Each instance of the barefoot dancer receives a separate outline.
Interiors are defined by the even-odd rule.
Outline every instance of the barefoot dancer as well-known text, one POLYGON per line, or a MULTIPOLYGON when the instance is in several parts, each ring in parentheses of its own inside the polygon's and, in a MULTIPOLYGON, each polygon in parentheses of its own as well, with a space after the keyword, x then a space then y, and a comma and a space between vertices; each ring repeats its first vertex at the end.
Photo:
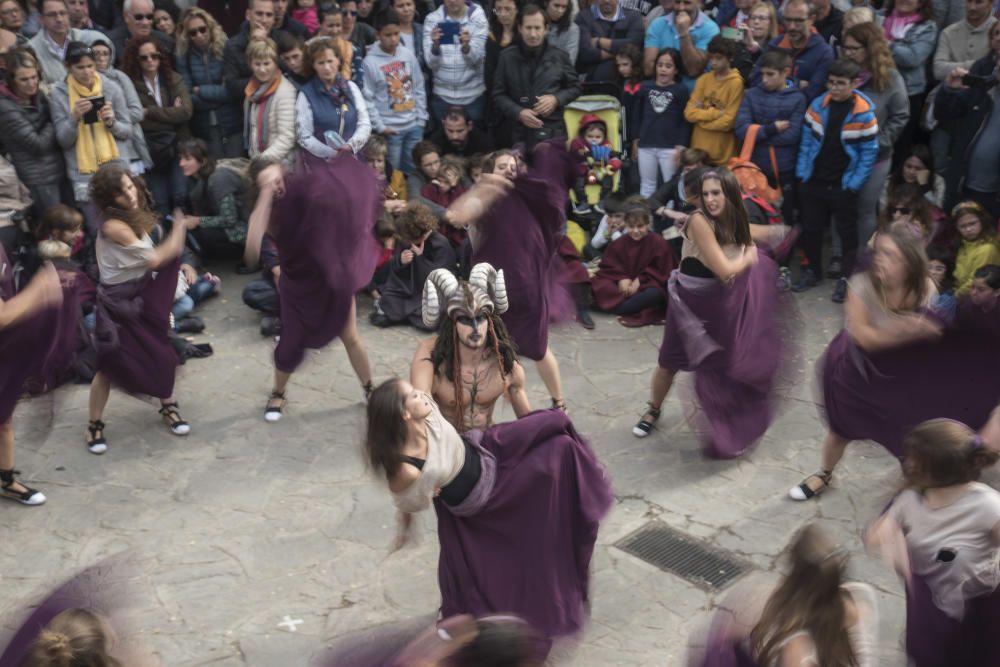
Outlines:
POLYGON ((518 418, 532 411, 524 389, 524 371, 517 359, 517 352, 500 317, 508 308, 503 272, 495 272, 492 266, 482 263, 473 267, 468 282, 460 282, 446 269, 435 270, 429 276, 424 287, 423 310, 424 323, 430 327, 441 325, 437 337, 419 342, 411 367, 411 381, 417 389, 430 394, 441 408, 445 418, 460 432, 475 428, 482 429, 492 425, 495 404, 501 396, 506 396, 518 418))

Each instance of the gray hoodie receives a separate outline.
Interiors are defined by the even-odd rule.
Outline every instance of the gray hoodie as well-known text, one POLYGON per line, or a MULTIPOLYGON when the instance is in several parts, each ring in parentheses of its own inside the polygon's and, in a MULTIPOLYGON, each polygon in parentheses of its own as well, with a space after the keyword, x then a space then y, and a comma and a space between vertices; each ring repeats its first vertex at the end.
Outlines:
POLYGON ((133 82, 124 72, 115 68, 113 64, 116 60, 115 46, 107 36, 94 41, 108 47, 111 52, 111 64, 106 71, 102 72, 105 77, 117 83, 125 97, 128 113, 128 117, 133 127, 133 133, 130 139, 118 142, 119 151, 122 159, 130 163, 141 161, 145 169, 152 169, 153 162, 148 150, 141 124, 145 115, 145 110, 139 98, 133 82))
POLYGON ((368 49, 367 55, 363 61, 364 84, 362 88, 372 126, 376 132, 383 132, 386 128, 401 131, 423 126, 428 117, 424 80, 420 65, 412 51, 401 45, 397 46, 395 55, 390 55, 383 50, 379 42, 375 42, 368 49))

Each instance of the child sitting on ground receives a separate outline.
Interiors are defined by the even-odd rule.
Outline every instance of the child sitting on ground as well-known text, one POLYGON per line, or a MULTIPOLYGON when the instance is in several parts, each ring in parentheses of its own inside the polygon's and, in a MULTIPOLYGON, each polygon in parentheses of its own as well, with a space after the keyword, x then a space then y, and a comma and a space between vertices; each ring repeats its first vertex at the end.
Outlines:
POLYGON ((951 216, 961 240, 960 246, 956 256, 955 278, 956 284, 956 296, 961 297, 969 293, 976 270, 985 265, 1000 264, 1000 249, 991 217, 987 211, 977 202, 969 200, 960 203, 953 210, 951 216))
MULTIPOLYGON (((422 187, 420 194, 425 199, 446 209, 463 194, 466 190, 463 180, 465 169, 463 159, 456 155, 448 155, 441 159, 440 165, 436 177, 422 187)), ((467 237, 467 231, 441 221, 438 231, 446 237, 454 248, 458 248, 467 237)))
POLYGON ((396 245, 396 228, 394 216, 384 211, 377 220, 374 231, 377 244, 376 251, 379 257, 372 280, 369 285, 369 290, 374 300, 380 297, 380 288, 385 282, 389 274, 391 259, 396 245))
POLYGON ((385 139, 380 135, 372 134, 363 150, 364 159, 372 168, 378 177, 383 189, 384 199, 384 207, 387 212, 394 214, 405 208, 407 200, 407 184, 405 174, 400 170, 394 169, 387 159, 388 146, 385 139))
MULTIPOLYGON (((603 200, 612 190, 614 175, 621 167, 620 153, 614 150, 608 139, 607 125, 604 120, 595 114, 590 113, 583 116, 580 122, 577 135, 570 144, 570 152, 578 160, 578 173, 573 189, 576 199, 575 212, 583 214, 591 211, 586 194, 586 185, 600 184, 599 200, 603 200)), ((604 212, 599 202, 596 207, 599 213, 604 212)))
POLYGON ((199 273, 191 263, 183 262, 180 268, 173 306, 171 312, 174 329, 177 333, 198 333, 204 329, 204 324, 200 318, 191 315, 196 305, 218 293, 221 279, 209 272, 199 273))
POLYGON ((605 213, 592 237, 585 245, 583 249, 584 260, 589 261, 600 258, 601 254, 610 242, 617 240, 625 231, 625 216, 624 205, 625 197, 620 193, 611 193, 602 204, 605 213))
POLYGON ((597 274, 592 279, 593 290, 598 308, 619 316, 618 320, 624 327, 635 327, 662 323, 667 302, 666 283, 675 266, 673 254, 667 242, 658 234, 650 233, 652 218, 648 203, 641 196, 633 195, 623 203, 626 233, 610 244, 601 259, 597 274))
POLYGON ((931 246, 927 248, 928 264, 928 274, 933 281, 937 290, 937 296, 932 300, 931 309, 947 322, 952 322, 955 316, 957 304, 957 300, 954 294, 954 278, 955 256, 949 248, 942 246, 931 246))

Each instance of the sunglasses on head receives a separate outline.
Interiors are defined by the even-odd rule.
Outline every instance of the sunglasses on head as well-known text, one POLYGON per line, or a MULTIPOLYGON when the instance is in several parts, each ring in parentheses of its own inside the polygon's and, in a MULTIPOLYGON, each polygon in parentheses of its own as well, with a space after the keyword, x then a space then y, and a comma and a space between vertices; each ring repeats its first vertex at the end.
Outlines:
POLYGON ((153 54, 143 54, 139 55, 139 60, 145 62, 154 61, 158 61, 162 58, 159 54, 155 53, 153 54))
POLYGON ((910 215, 912 211, 909 207, 892 207, 889 209, 891 214, 895 214, 898 213, 904 215, 910 215))
POLYGON ((189 30, 188 33, 189 37, 194 37, 200 34, 206 34, 208 31, 208 27, 203 25, 203 26, 196 27, 189 30))
POLYGON ((132 14, 132 18, 136 21, 154 21, 154 14, 150 13, 151 14, 132 14))

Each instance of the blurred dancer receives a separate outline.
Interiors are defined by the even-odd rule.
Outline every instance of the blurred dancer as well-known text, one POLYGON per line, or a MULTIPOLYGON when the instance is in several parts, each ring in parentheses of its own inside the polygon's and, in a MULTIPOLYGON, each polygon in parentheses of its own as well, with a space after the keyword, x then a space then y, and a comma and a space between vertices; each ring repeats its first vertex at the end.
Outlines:
POLYGON ((443 416, 431 396, 400 380, 389 380, 374 390, 368 406, 366 454, 373 468, 384 473, 401 518, 397 547, 406 544, 413 514, 435 505, 440 546, 439 577, 443 617, 464 613, 480 615, 505 611, 520 615, 548 639, 577 632, 583 624, 588 595, 589 567, 600 520, 609 508, 613 498, 608 480, 592 451, 559 409, 536 411, 517 420, 461 436, 443 416))
POLYGON ((829 487, 834 469, 851 441, 869 439, 879 443, 899 459, 903 458, 903 436, 922 419, 948 417, 979 428, 985 424, 992 408, 1000 402, 1000 358, 996 354, 997 337, 973 315, 965 316, 965 307, 960 305, 962 327, 946 331, 940 318, 929 309, 937 291, 927 273, 927 261, 922 241, 904 224, 896 223, 876 237, 871 270, 853 275, 848 284, 845 328, 831 341, 820 363, 823 400, 828 429, 821 451, 821 468, 788 492, 793 500, 807 500, 829 487))
POLYGON ((950 664, 965 667, 995 667, 1000 661, 1000 492, 976 481, 981 470, 996 463, 1000 454, 983 446, 982 440, 964 424, 948 419, 936 419, 922 423, 905 438, 904 489, 865 535, 869 549, 886 559, 904 579, 907 588, 906 651, 914 667, 943 667, 950 664))
POLYGON ((754 245, 738 182, 728 169, 705 170, 700 179, 701 208, 691 214, 683 230, 684 240, 680 269, 672 273, 668 286, 667 318, 657 365, 653 375, 648 409, 632 431, 639 438, 650 434, 678 370, 695 373, 695 391, 705 419, 707 455, 728 459, 743 454, 765 433, 773 414, 773 388, 779 369, 783 343, 778 321, 777 269, 775 263, 754 245))
MULTIPOLYGON (((276 277, 280 303, 281 335, 274 353, 275 375, 273 388, 265 410, 265 419, 270 422, 280 421, 286 403, 285 390, 291 375, 303 360, 306 349, 321 349, 339 336, 367 398, 372 390, 371 373, 367 352, 357 330, 355 296, 371 279, 377 259, 374 243, 373 229, 381 204, 374 171, 363 167, 353 156, 341 155, 328 162, 315 161, 302 173, 286 175, 281 164, 270 164, 257 172, 258 204, 251 216, 248 245, 257 248, 264 229, 269 229, 278 252, 280 271, 276 277)), ((250 257, 249 265, 255 265, 258 257, 250 257)))

